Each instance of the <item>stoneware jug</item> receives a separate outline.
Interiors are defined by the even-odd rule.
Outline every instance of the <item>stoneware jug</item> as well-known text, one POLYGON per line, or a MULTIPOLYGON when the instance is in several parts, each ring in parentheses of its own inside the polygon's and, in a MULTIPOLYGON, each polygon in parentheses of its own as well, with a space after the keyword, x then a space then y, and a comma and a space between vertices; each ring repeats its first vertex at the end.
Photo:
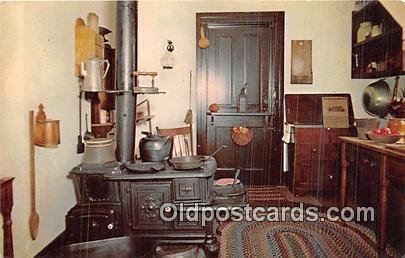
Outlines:
POLYGON ((82 90, 85 91, 94 92, 105 91, 105 86, 103 80, 106 76, 110 66, 108 60, 103 60, 99 58, 94 57, 89 59, 85 62, 81 62, 81 73, 84 78, 83 82, 83 86, 82 90), (105 71, 104 68, 104 64, 106 64, 105 71))

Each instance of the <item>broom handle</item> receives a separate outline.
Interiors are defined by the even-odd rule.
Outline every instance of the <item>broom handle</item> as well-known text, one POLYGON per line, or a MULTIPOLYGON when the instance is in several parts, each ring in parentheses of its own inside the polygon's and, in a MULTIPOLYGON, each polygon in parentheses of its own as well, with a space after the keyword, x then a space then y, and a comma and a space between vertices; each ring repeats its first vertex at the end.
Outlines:
POLYGON ((189 109, 191 109, 191 92, 192 88, 191 90, 192 86, 192 70, 190 70, 190 80, 189 95, 189 109))
POLYGON ((35 204, 36 206, 35 199, 35 160, 34 139, 34 111, 29 111, 29 127, 30 147, 30 180, 31 200, 31 211, 35 211, 35 204))

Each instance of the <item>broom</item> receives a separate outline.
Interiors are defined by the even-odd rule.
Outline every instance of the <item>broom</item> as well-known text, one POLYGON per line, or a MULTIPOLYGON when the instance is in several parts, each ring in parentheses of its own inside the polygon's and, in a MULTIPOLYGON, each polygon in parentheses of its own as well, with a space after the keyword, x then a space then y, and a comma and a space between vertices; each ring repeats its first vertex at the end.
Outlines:
POLYGON ((190 124, 190 125, 192 124, 193 116, 191 106, 191 95, 192 79, 192 72, 190 69, 190 80, 189 97, 189 108, 186 114, 184 121, 186 124, 190 124))

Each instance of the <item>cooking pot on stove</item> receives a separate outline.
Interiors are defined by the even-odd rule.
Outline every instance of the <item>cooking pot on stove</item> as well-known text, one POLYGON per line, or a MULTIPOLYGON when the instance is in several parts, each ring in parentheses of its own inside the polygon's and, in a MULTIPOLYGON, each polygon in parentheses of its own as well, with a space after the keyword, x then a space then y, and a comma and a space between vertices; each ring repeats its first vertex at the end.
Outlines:
POLYGON ((157 134, 153 134, 148 132, 142 131, 141 133, 146 135, 146 137, 142 138, 139 143, 140 155, 142 162, 159 162, 168 160, 172 157, 173 137, 166 136, 162 136, 157 134))

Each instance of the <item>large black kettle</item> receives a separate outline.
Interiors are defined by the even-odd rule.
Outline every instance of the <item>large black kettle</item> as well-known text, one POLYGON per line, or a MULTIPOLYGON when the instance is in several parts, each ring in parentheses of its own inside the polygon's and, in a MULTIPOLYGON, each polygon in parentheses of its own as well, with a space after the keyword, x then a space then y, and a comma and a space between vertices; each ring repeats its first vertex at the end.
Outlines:
POLYGON ((142 162, 159 162, 168 160, 172 157, 173 137, 163 136, 157 134, 153 134, 148 132, 142 131, 141 133, 146 135, 146 137, 142 138, 139 143, 140 155, 142 162))

